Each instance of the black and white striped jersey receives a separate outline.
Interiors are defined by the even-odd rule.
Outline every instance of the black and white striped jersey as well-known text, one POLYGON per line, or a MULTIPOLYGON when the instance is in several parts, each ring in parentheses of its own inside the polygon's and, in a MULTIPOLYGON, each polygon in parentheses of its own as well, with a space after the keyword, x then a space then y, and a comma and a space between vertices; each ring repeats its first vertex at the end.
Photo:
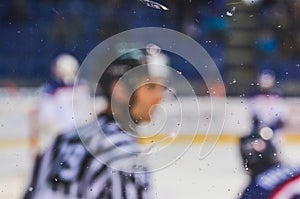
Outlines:
POLYGON ((42 154, 36 160, 31 182, 25 194, 24 199, 61 199, 65 198, 70 199, 139 199, 149 198, 149 182, 146 167, 137 167, 132 160, 140 152, 139 147, 135 139, 122 131, 114 121, 108 115, 101 115, 97 122, 78 129, 78 131, 70 132, 59 135, 51 146, 42 154), (121 169, 122 165, 126 166, 130 165, 133 169, 138 169, 138 172, 132 172, 121 169), (102 131, 98 130, 101 125, 102 131), (110 167, 115 164, 117 167, 110 167))

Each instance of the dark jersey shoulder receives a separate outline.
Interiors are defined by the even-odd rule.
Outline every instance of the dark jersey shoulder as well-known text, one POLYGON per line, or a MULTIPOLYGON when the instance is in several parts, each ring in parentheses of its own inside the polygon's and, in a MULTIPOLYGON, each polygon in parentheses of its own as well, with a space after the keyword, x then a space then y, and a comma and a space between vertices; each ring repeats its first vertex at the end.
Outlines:
POLYGON ((267 199, 271 197, 275 190, 283 184, 287 182, 295 176, 300 175, 300 173, 299 169, 284 165, 279 165, 281 166, 275 166, 265 171, 253 178, 247 188, 245 189, 243 194, 241 198, 244 199, 249 199, 253 198, 260 199, 267 199))

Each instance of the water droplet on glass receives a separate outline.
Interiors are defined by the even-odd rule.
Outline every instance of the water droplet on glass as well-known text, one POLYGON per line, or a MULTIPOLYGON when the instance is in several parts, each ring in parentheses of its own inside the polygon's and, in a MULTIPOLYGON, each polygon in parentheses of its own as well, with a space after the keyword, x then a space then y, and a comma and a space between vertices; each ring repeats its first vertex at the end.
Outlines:
POLYGON ((137 0, 140 2, 144 4, 149 7, 160 10, 165 10, 165 11, 169 10, 167 7, 159 3, 149 0, 137 0))
POLYGON ((226 12, 226 15, 230 17, 232 17, 236 9, 236 7, 233 7, 231 10, 226 12))
POLYGON ((229 11, 228 12, 227 10, 226 15, 230 17, 233 16, 233 13, 229 11))

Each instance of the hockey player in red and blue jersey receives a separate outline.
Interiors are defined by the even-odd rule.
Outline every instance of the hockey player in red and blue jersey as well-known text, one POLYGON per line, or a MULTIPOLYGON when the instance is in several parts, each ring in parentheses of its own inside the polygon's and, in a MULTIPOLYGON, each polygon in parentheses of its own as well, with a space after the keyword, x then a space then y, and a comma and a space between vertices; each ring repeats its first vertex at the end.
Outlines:
POLYGON ((244 191, 240 199, 300 199, 300 170, 296 168, 283 164, 279 159, 279 155, 275 146, 271 141, 272 137, 272 132, 271 128, 266 129, 262 128, 259 132, 256 130, 251 134, 247 136, 240 138, 240 150, 243 161, 244 166, 246 170, 251 176, 251 180, 249 184, 244 191))

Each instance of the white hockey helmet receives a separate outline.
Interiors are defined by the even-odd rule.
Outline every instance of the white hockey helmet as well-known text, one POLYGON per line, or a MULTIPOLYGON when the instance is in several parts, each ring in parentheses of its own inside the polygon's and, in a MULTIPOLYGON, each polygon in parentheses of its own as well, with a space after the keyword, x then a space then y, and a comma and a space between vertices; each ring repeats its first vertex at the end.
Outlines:
POLYGON ((275 75, 273 71, 269 70, 265 70, 259 75, 258 80, 259 84, 261 88, 266 89, 271 89, 275 84, 275 75))
POLYGON ((57 78, 61 80, 66 84, 68 85, 73 83, 75 79, 77 71, 79 67, 79 63, 75 57, 69 54, 62 54, 58 55, 54 63, 54 73, 56 77, 57 78))

